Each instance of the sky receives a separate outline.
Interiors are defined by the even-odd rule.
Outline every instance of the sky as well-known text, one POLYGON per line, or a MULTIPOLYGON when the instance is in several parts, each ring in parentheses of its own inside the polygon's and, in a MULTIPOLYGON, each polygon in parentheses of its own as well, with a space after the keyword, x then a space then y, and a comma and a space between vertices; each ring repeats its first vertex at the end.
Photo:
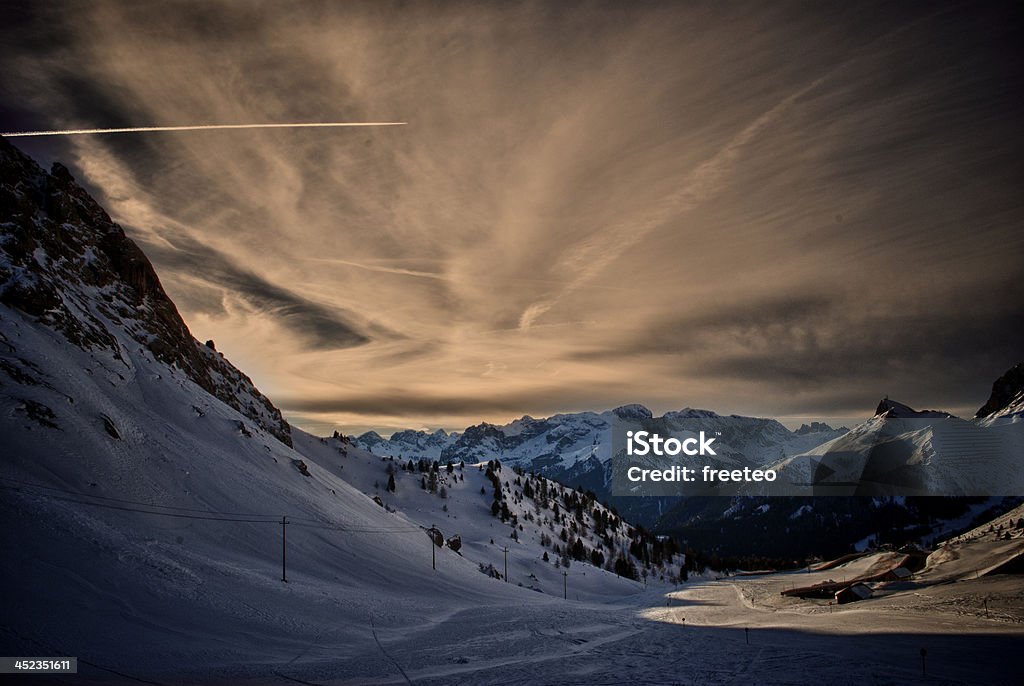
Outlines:
POLYGON ((1020 3, 859 3, 563 2, 557 3, 213 2, 0 3, 0 130, 340 121, 404 121, 406 126, 351 129, 222 130, 16 139, 41 164, 61 160, 142 247, 196 338, 210 339, 299 426, 315 431, 446 427, 643 403, 658 413, 690 406, 746 415, 850 421, 870 415, 881 396, 970 416, 987 399, 993 380, 1024 357, 1021 287, 1024 264, 1022 16, 1020 3))

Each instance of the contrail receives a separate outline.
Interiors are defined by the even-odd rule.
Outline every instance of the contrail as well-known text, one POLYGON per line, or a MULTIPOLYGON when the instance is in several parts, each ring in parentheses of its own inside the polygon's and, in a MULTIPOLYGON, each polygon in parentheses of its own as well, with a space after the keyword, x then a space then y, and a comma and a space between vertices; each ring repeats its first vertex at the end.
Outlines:
POLYGON ((306 258, 311 261, 325 262, 353 267, 370 271, 400 275, 433 279, 440 280, 449 280, 445 274, 377 265, 368 264, 340 259, 334 258, 306 258))
POLYGON ((8 132, 0 133, 4 137, 27 137, 73 135, 109 134, 124 133, 208 130, 243 129, 298 128, 370 127, 383 126, 404 126, 408 122, 317 122, 315 123, 274 123, 252 124, 224 124, 202 125, 134 127, 118 128, 73 129, 42 131, 8 132))

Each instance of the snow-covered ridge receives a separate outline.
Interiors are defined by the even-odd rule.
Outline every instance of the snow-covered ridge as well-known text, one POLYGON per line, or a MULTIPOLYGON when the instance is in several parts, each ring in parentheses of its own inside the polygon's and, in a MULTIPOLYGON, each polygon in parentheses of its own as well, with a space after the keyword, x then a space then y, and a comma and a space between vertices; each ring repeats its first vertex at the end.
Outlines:
MULTIPOLYGON (((44 172, 35 162, 5 141, 0 139, 0 287, 0 302, 55 330, 80 349, 114 359, 119 365, 127 366, 126 348, 140 345, 158 359, 183 371, 190 379, 255 422, 284 443, 290 444, 290 427, 276 407, 256 389, 251 380, 213 349, 213 344, 203 345, 193 338, 174 305, 164 291, 150 261, 106 212, 75 182, 66 168, 56 163, 51 173, 44 172)), ((20 374, 32 374, 30 370, 21 369, 20 374)))

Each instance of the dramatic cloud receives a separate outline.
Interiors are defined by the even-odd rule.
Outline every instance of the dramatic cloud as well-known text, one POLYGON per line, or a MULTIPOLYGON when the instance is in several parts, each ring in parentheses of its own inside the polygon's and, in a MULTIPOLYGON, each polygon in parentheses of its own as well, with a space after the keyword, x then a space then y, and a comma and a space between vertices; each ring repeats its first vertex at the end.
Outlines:
MULTIPOLYGON (((311 301, 283 287, 270 283, 254 272, 239 267, 226 256, 188 236, 181 236, 170 242, 145 243, 149 257, 173 272, 189 275, 208 284, 214 290, 224 289, 248 302, 257 312, 278 320, 281 325, 304 335, 311 346, 320 349, 344 348, 369 341, 343 315, 327 306, 311 301)), ((194 306, 194 298, 187 301, 194 306)), ((209 310, 199 305, 200 310, 209 310)))
POLYGON ((960 412, 976 410, 996 376, 1024 357, 1019 289, 1024 264, 1021 15, 1019 3, 912 5, 605 3, 177 3, 156 9, 147 3, 12 4, 0 35, 5 47, 0 73, 0 130, 26 130, 285 122, 404 121, 401 127, 164 132, 18 140, 38 160, 65 160, 145 249, 196 335, 216 342, 301 424, 316 428, 447 426, 642 402, 659 411, 686 406, 773 416, 856 417, 870 411, 882 395, 960 412))

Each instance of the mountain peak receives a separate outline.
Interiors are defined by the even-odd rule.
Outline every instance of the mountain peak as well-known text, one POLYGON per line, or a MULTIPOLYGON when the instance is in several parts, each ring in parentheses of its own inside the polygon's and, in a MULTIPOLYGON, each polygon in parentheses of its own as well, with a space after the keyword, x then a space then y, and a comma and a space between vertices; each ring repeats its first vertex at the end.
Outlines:
POLYGON ((669 412, 665 414, 665 418, 678 419, 714 419, 722 416, 715 412, 710 410, 688 407, 681 410, 669 412))
POLYGON ((646 407, 640 404, 628 404, 615 408, 612 412, 621 419, 630 420, 636 420, 651 419, 653 416, 652 412, 646 407))
POLYGON ((805 435, 813 433, 826 432, 830 432, 838 430, 825 423, 826 422, 813 421, 810 424, 804 423, 797 429, 793 432, 798 435, 805 435))
POLYGON ((915 410, 909 406, 886 397, 878 405, 875 412, 875 417, 890 419, 923 418, 935 418, 952 417, 953 415, 943 411, 928 410, 920 411, 915 410))
POLYGON ((988 400, 976 413, 976 418, 982 418, 994 415, 1008 409, 1011 405, 1016 406, 1024 406, 1024 362, 1020 362, 1007 371, 993 383, 992 391, 988 400))

